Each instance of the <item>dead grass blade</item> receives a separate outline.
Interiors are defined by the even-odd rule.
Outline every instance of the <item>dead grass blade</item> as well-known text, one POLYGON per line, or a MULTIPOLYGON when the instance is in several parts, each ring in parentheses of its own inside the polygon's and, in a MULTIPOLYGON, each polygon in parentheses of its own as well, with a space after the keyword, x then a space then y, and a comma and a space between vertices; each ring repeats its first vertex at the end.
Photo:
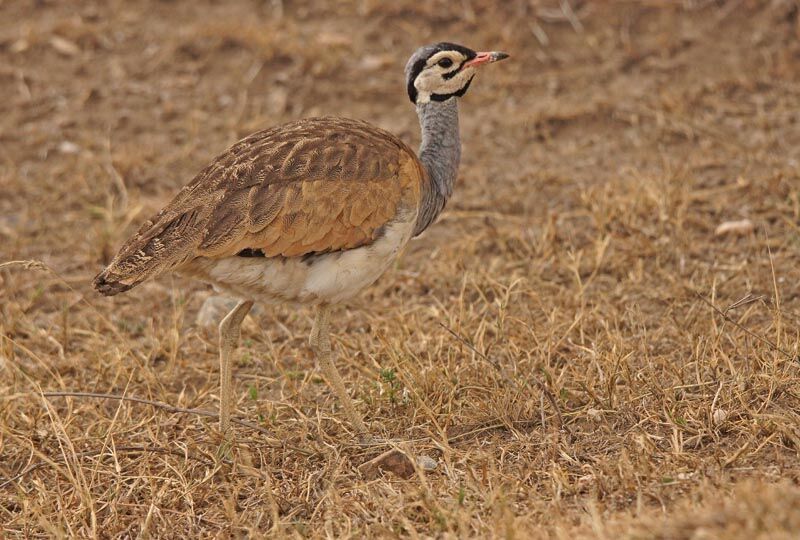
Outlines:
POLYGON ((732 318, 695 290, 691 290, 701 301, 710 307, 716 313, 726 321, 745 333, 749 336, 767 345, 773 350, 781 354, 791 361, 796 361, 800 360, 800 357, 789 352, 781 348, 774 342, 760 335, 745 327, 732 318))
MULTIPOLYGON (((67 397, 101 399, 116 400, 125 401, 149 405, 162 410, 173 413, 194 415, 218 419, 218 413, 208 410, 183 408, 147 399, 130 396, 112 394, 85 392, 42 392, 43 397, 67 397)), ((271 435, 270 431, 254 424, 240 419, 231 419, 231 422, 266 435, 271 435)), ((266 443, 275 448, 284 448, 286 445, 275 439, 269 438, 266 443)), ((308 455, 308 451, 297 448, 296 451, 308 455)))
MULTIPOLYGON (((533 379, 550 404, 556 416, 558 425, 557 430, 565 430, 569 436, 572 436, 569 426, 564 423, 560 408, 556 400, 551 391, 547 388, 545 384, 534 375, 533 379)), ((481 358, 499 370, 499 366, 496 361, 490 359, 473 345, 468 340, 440 321, 437 321, 439 325, 459 341, 481 358)))

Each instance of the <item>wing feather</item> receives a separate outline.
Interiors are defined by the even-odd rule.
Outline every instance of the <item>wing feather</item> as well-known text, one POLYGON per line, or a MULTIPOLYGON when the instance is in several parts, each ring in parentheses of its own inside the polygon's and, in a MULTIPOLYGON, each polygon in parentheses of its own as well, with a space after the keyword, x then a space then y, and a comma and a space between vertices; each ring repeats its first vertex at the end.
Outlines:
POLYGON ((404 208, 416 212, 425 176, 421 165, 412 151, 392 134, 360 121, 336 118, 313 118, 258 132, 238 142, 204 168, 167 206, 145 223, 125 244, 108 267, 95 278, 95 287, 105 294, 116 294, 160 273, 171 270, 196 257, 216 258, 234 256, 245 249, 260 250, 267 256, 295 257, 312 253, 345 250, 369 244, 379 236, 384 227, 404 208))

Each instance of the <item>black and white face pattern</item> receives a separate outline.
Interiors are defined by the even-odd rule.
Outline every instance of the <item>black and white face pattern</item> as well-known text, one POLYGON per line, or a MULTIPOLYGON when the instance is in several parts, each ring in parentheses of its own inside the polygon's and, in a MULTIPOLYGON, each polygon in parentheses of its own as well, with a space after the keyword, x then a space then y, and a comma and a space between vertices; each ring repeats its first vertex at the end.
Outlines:
POLYGON ((465 66, 467 62, 476 58, 477 53, 471 49, 455 44, 444 42, 419 48, 410 59, 406 66, 407 87, 410 100, 417 104, 433 101, 444 101, 451 98, 464 96, 475 74, 475 67, 465 66))

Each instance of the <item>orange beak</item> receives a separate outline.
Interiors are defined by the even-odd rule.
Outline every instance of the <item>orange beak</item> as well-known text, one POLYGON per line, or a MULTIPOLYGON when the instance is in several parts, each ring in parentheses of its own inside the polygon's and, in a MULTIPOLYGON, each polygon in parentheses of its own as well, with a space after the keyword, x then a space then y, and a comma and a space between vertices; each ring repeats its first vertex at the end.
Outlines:
POLYGON ((508 53, 497 51, 491 51, 489 52, 477 52, 476 57, 466 62, 463 66, 463 68, 472 67, 476 67, 481 65, 499 61, 509 57, 508 53))

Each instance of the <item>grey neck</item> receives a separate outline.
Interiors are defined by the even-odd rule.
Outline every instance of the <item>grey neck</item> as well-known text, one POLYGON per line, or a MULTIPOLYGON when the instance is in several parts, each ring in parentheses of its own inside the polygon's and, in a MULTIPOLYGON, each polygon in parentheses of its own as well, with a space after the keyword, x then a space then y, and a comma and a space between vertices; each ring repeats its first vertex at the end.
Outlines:
POLYGON ((421 126, 422 140, 419 152, 419 158, 428 175, 429 185, 423 189, 422 199, 414 233, 415 236, 424 231, 436 218, 442 210, 452 193, 458 170, 461 151, 459 132, 457 99, 454 97, 442 102, 433 101, 417 104, 417 112, 421 126))

